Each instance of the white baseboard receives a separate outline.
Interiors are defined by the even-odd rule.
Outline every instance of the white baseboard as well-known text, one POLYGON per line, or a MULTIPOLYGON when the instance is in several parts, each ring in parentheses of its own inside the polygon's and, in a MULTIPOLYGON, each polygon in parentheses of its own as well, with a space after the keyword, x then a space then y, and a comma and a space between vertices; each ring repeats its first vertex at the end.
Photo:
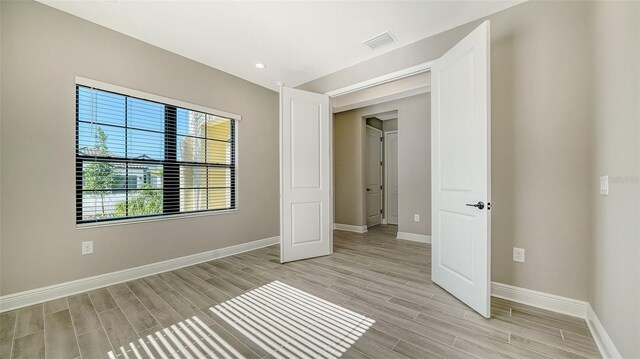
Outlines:
POLYGON ((588 303, 584 301, 574 299, 537 291, 496 282, 492 282, 492 296, 501 298, 535 307, 573 316, 585 319, 586 317, 588 303))
POLYGON ((406 232, 397 232, 397 236, 396 239, 400 239, 413 241, 425 243, 431 243, 431 236, 427 235, 410 233, 406 232))
POLYGON ((365 233, 368 231, 367 226, 362 226, 350 225, 344 224, 334 223, 334 229, 337 230, 347 231, 351 232, 360 233, 365 233))
POLYGON ((548 310, 581 318, 585 320, 594 339, 602 357, 606 359, 621 359, 622 357, 592 308, 588 302, 518 287, 496 282, 492 282, 492 296, 501 298, 539 308, 548 310))
POLYGON ((40 303, 51 300, 135 279, 184 267, 268 246, 279 243, 281 239, 277 236, 232 246, 168 260, 109 273, 35 289, 7 295, 0 297, 0 313, 18 308, 40 303))
POLYGON ((622 359, 622 357, 615 346, 590 304, 587 305, 586 321, 602 357, 610 359, 622 359))

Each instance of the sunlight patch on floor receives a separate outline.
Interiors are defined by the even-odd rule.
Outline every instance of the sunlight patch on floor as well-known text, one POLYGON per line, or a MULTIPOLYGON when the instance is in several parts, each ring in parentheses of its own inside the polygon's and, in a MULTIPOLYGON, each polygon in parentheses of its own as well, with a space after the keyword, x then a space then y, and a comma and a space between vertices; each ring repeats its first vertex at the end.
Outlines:
MULTIPOLYGON (((209 309, 239 332, 254 342, 274 358, 338 358, 366 332, 373 325, 374 320, 339 306, 278 281, 273 282, 252 290, 209 309)), ((199 318, 193 317, 164 328, 108 353, 109 359, 172 358, 212 358, 241 359, 245 357, 236 350, 199 318)))
POLYGON ((338 358, 374 324, 373 320, 278 281, 275 281, 210 308, 213 312, 276 358, 338 358))
POLYGON ((160 359, 177 358, 193 359, 198 358, 215 358, 238 359, 245 358, 223 339, 196 316, 177 323, 131 343, 126 347, 122 346, 108 353, 109 358, 113 359, 130 358, 156 358, 160 359))

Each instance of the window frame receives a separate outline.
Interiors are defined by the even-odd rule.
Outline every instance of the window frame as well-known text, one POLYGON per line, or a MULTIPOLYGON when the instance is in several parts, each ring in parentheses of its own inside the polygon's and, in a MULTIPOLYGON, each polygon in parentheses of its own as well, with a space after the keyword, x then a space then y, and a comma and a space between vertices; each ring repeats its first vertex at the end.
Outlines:
MULTIPOLYGON (((76 189, 76 212, 75 221, 77 229, 156 221, 235 213, 239 211, 239 202, 238 189, 239 185, 238 176, 239 153, 238 126, 241 119, 240 115, 182 101, 103 82, 76 76, 74 87, 75 112, 75 146, 74 150, 76 189), (186 212, 164 213, 130 217, 121 217, 86 221, 82 220, 83 184, 77 181, 79 170, 81 174, 86 159, 80 158, 78 153, 79 145, 79 130, 78 85, 133 98, 155 102, 167 106, 195 111, 231 120, 231 142, 233 154, 231 165, 228 167, 232 173, 233 179, 233 185, 231 189, 231 195, 232 208, 213 210, 203 210, 186 212)), ((182 161, 175 161, 179 168, 182 161)), ((179 187, 175 190, 179 191, 179 187)))

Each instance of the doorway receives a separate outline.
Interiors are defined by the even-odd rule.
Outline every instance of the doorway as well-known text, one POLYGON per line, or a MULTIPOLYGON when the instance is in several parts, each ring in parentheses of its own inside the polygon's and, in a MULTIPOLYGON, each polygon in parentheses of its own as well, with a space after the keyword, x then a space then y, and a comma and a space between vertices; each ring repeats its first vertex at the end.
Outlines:
MULTIPOLYGON (((431 131, 433 131, 431 147, 432 188, 433 228, 431 279, 485 317, 490 317, 490 148, 490 49, 489 22, 485 21, 477 28, 435 61, 401 71, 406 74, 431 71, 433 78, 431 131)), ((324 196, 312 200, 298 199, 286 182, 287 177, 305 176, 303 166, 297 166, 294 146, 288 146, 287 141, 302 141, 304 137, 297 134, 309 134, 321 142, 316 146, 302 146, 308 149, 306 158, 314 161, 304 167, 317 169, 316 174, 331 173, 331 125, 329 99, 405 77, 396 72, 324 94, 320 94, 283 88, 280 93, 281 120, 281 262, 287 261, 284 254, 294 252, 299 248, 300 259, 332 254, 333 250, 332 235, 324 238, 329 226, 321 223, 328 219, 321 209, 333 206, 331 181, 314 180, 312 188, 324 196), (282 209, 304 205, 306 221, 300 221, 293 212, 284 217, 282 209), (299 230, 304 236, 293 235, 288 230, 299 223, 303 228, 306 223, 319 230, 299 230), (309 242, 321 244, 326 250, 304 249, 309 242), (286 105, 295 101, 303 111, 294 111, 286 105), (296 243, 296 237, 306 242, 296 243), (320 133, 326 131, 326 123, 330 133, 320 133)), ((333 211, 329 211, 329 219, 333 219, 333 211)))
MULTIPOLYGON (((367 228, 380 224, 393 226, 388 229, 398 233, 398 209, 399 203, 398 190, 399 186, 398 175, 398 110, 393 110, 366 116, 365 120, 367 128, 366 153, 365 153, 367 168, 365 172, 367 181, 366 187, 367 228), (379 188, 379 193, 374 189, 379 188)), ((393 106, 394 101, 386 104, 393 106)))

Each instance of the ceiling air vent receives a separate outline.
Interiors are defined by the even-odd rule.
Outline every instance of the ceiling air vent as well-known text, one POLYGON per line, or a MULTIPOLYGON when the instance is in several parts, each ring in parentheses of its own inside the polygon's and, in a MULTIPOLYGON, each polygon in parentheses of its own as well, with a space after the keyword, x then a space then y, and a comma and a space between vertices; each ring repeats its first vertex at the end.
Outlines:
POLYGON ((372 37, 364 41, 362 43, 372 49, 376 49, 385 45, 386 45, 396 41, 389 31, 386 31, 378 35, 372 37))

